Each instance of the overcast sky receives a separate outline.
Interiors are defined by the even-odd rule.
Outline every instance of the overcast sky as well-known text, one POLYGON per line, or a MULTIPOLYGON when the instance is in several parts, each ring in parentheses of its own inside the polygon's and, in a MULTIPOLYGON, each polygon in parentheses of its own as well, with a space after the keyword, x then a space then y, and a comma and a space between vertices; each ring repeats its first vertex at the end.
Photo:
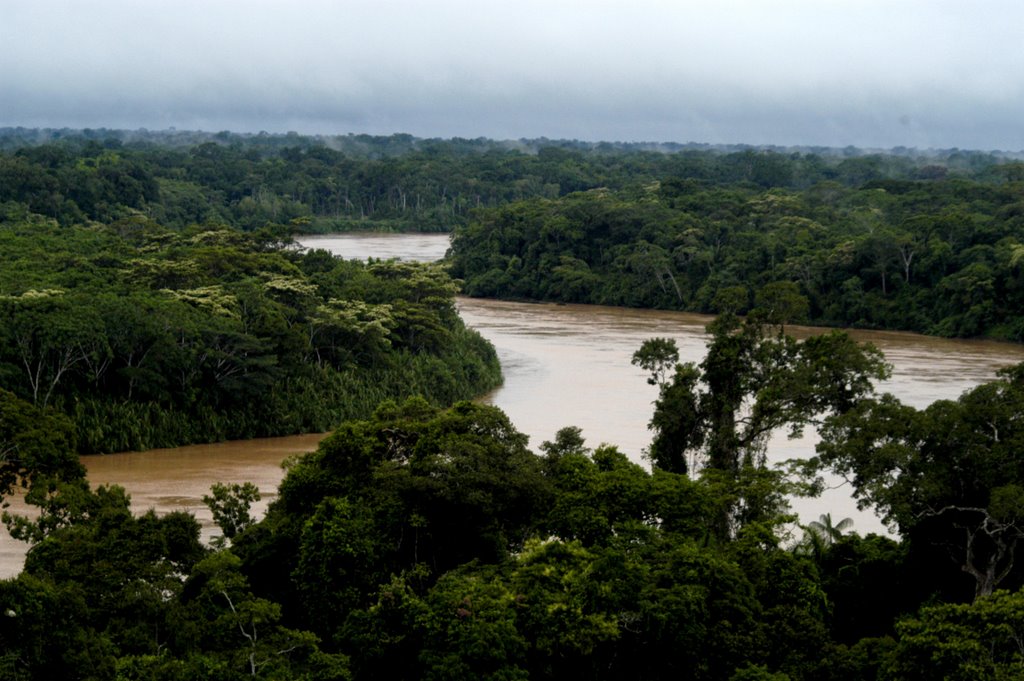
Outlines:
POLYGON ((0 0, 0 126, 186 129, 344 134, 405 132, 424 137, 561 138, 600 140, 1023 150, 1024 143, 1024 4, 1017 0, 632 0, 617 2, 594 0, 421 0, 0 0))

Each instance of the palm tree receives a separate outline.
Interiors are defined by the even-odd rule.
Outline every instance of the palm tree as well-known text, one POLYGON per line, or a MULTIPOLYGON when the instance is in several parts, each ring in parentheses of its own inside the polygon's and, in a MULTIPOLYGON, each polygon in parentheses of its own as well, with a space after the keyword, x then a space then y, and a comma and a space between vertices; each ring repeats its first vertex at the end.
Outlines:
POLYGON ((825 547, 830 547, 837 541, 842 538, 843 532, 854 525, 851 518, 845 518, 834 525, 830 513, 827 513, 820 516, 818 521, 811 521, 806 529, 820 538, 825 547))
POLYGON ((801 526, 804 531, 803 541, 795 547, 794 551, 802 555, 807 555, 819 562, 824 553, 837 541, 842 537, 842 532, 853 525, 853 521, 849 518, 845 518, 834 525, 830 513, 828 513, 820 516, 818 521, 812 521, 806 526, 801 526))

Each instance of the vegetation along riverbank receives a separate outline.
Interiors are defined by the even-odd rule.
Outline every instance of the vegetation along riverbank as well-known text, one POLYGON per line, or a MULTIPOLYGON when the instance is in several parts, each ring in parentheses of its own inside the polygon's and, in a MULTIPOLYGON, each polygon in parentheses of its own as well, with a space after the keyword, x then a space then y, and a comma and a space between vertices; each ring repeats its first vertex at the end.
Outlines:
POLYGON ((880 353, 839 331, 796 340, 785 329, 796 320, 1024 341, 1021 268, 1024 171, 1012 157, 954 151, 925 153, 460 140, 4 129, 0 138, 0 497, 24 493, 37 517, 3 516, 10 533, 31 545, 22 574, 0 582, 0 674, 11 679, 689 679, 703 681, 990 680, 1020 679, 1024 664, 1024 576, 1017 550, 1024 533, 1024 365, 1007 367, 992 381, 918 410, 874 388, 889 369, 880 353), (590 448, 571 425, 534 450, 501 410, 467 401, 501 381, 495 350, 459 319, 453 299, 460 282, 473 295, 714 311, 702 359, 684 362, 672 340, 656 336, 638 345, 633 361, 656 389, 649 468, 631 461, 612 444, 590 448), (123 488, 89 485, 78 454, 331 428, 315 452, 293 459, 264 519, 251 517, 255 486, 215 483, 207 500, 221 536, 204 546, 196 519, 186 512, 132 514, 123 488), (382 224, 455 231, 449 264, 347 261, 289 244, 295 231, 382 224), (895 536, 858 535, 827 513, 802 527, 794 524, 787 500, 820 491, 825 473, 846 478, 858 500, 884 517, 895 536), (821 432, 817 456, 782 467, 769 465, 764 447, 772 430, 821 432))

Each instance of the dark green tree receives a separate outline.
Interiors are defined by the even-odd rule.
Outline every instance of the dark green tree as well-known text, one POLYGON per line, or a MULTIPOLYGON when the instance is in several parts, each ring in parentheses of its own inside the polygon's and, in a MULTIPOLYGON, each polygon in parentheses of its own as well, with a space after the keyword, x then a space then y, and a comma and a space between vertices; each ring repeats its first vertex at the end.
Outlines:
POLYGON ((825 416, 844 412, 873 391, 872 381, 887 376, 887 368, 879 352, 870 346, 860 346, 843 333, 832 332, 797 341, 778 328, 774 333, 760 321, 757 309, 743 322, 729 312, 720 316, 707 328, 712 337, 705 360, 700 364, 676 364, 670 377, 667 367, 679 356, 672 340, 650 339, 634 354, 633 362, 651 371, 650 381, 659 385, 660 390, 651 424, 655 436, 648 454, 655 466, 682 474, 693 469, 713 474, 727 483, 747 482, 747 505, 756 504, 758 471, 765 467, 765 450, 768 438, 777 429, 788 428, 791 436, 798 436, 806 426, 817 426, 825 416))
POLYGON ((1007 681, 1020 678, 1024 671, 1024 651, 1020 642, 1024 639, 1024 592, 997 591, 978 599, 972 604, 944 604, 925 607, 914 617, 902 620, 897 626, 898 642, 889 659, 887 678, 913 681, 940 678, 956 681, 1007 681))
POLYGON ((85 470, 76 453, 74 428, 69 419, 53 410, 38 408, 7 391, 0 389, 0 500, 19 490, 26 492, 31 499, 41 498, 60 482, 71 483, 84 479, 85 470))
POLYGON ((988 595, 1016 570, 1015 551, 1024 534, 1024 471, 1018 453, 1024 442, 1024 429, 1021 425, 1024 408, 1024 364, 1000 371, 1000 378, 966 392, 956 401, 939 401, 920 411, 902 404, 890 395, 864 400, 844 414, 833 416, 822 430, 823 439, 813 466, 832 469, 851 480, 859 503, 876 508, 885 519, 916 544, 943 546, 956 566, 973 579, 975 598, 988 595))
POLYGON ((257 487, 252 483, 247 482, 242 484, 235 483, 231 484, 217 483, 211 486, 211 494, 203 496, 203 501, 211 510, 214 521, 224 534, 215 540, 221 546, 231 542, 237 534, 252 525, 254 521, 250 513, 251 504, 260 500, 261 496, 257 487))

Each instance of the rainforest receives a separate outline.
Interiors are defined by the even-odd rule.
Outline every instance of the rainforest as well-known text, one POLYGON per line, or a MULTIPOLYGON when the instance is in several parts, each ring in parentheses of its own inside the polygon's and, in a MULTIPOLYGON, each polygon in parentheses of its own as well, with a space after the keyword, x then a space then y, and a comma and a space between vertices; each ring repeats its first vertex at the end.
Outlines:
POLYGON ((4 512, 6 531, 30 546, 21 574, 0 581, 0 673, 10 679, 689 679, 711 681, 1013 679, 1024 677, 1024 570, 1016 556, 1024 529, 1024 365, 1010 365, 958 397, 915 408, 876 388, 892 371, 883 354, 840 329, 857 327, 1020 342, 1024 339, 1024 165, 1012 156, 980 152, 638 145, 541 140, 483 140, 5 128, 0 140, 0 499, 23 498, 32 512, 4 512), (456 294, 513 299, 710 312, 703 358, 686 362, 667 332, 639 343, 631 360, 655 391, 645 461, 633 461, 613 444, 590 445, 571 424, 534 447, 500 409, 471 401, 502 382, 495 348, 459 318, 456 294), (193 443, 332 430, 315 451, 292 458, 266 515, 254 515, 255 486, 211 481, 207 502, 219 529, 204 542, 196 518, 183 511, 133 513, 124 488, 90 484, 80 457, 193 443), (296 245, 294 236, 353 229, 451 231, 451 250, 440 263, 344 259, 296 245), (858 503, 883 518, 890 533, 861 536, 836 516, 798 524, 789 500, 820 493, 827 475, 845 478, 858 503), (818 432, 816 456, 776 466, 766 452, 772 432, 818 432), (796 322, 832 327, 798 339, 789 333, 796 322))

